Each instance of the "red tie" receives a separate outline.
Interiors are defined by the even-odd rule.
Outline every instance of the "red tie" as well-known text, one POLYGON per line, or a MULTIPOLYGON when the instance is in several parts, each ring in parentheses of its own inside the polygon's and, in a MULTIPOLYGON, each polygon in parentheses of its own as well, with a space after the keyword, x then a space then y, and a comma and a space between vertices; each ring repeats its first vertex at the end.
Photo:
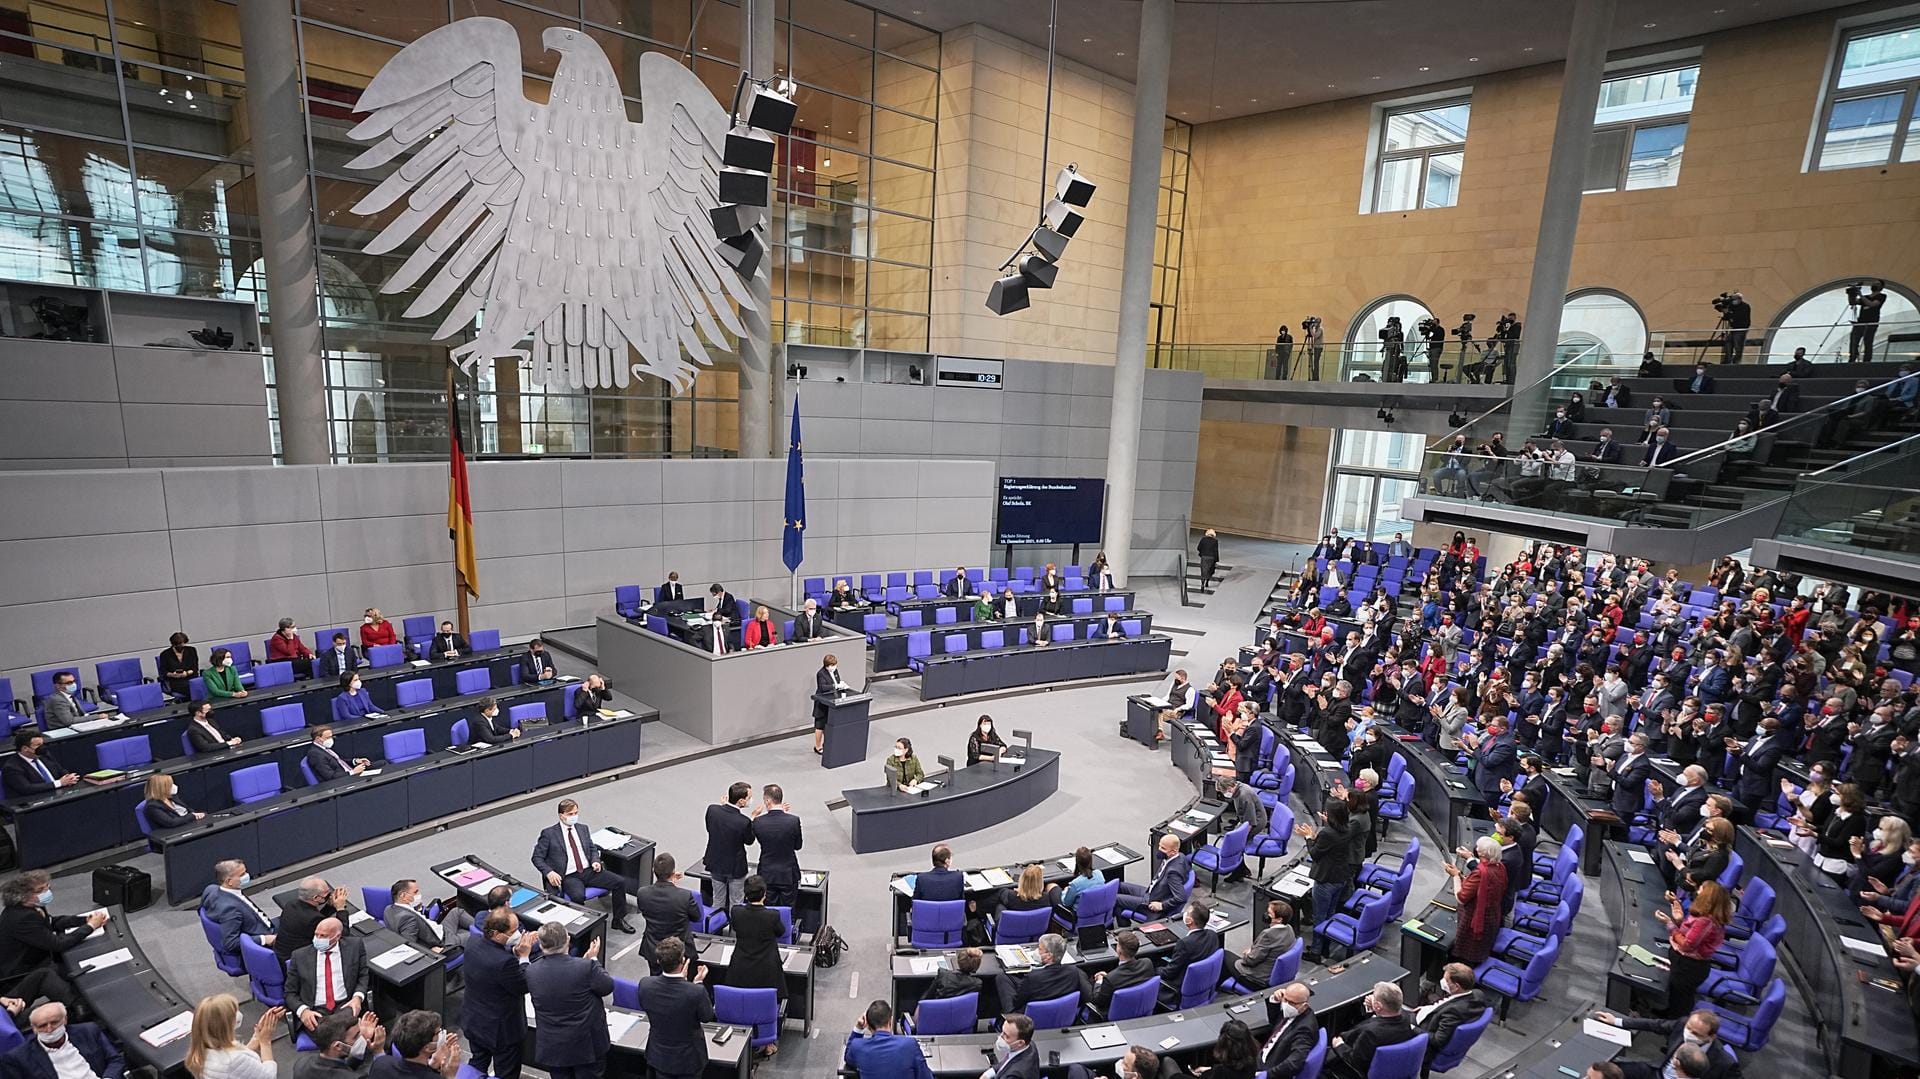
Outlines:
POLYGON ((330 1013, 336 1010, 336 999, 334 990, 332 952, 323 953, 324 970, 323 979, 325 987, 325 1008, 330 1013))
POLYGON ((578 845, 576 835, 571 827, 562 825, 566 829, 569 846, 579 871, 584 871, 587 865, 578 845))

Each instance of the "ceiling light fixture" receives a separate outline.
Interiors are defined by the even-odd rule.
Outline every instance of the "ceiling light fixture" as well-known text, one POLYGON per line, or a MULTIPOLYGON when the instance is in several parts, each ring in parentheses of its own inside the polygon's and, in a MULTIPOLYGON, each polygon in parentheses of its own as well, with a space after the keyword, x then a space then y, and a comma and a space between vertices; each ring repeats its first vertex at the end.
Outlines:
POLYGON ((1424 72, 1430 71, 1430 66, 1422 66, 1418 68, 1419 71, 1424 72))
POLYGON ((1643 28, 1651 29, 1657 27, 1657 23, 1653 22, 1647 22, 1642 24, 1643 28))
POLYGON ((1534 51, 1534 47, 1529 46, 1527 47, 1523 47, 1522 52, 1530 52, 1534 51))
POLYGON ((1126 51, 1116 51, 1115 54, 1116 56, 1123 57, 1126 55, 1126 51))
POLYGON ((1468 58, 1468 62, 1472 63, 1476 63, 1480 61, 1480 57, 1475 56, 1468 58))
POLYGON ((1083 37, 1082 39, 1083 43, 1089 43, 1093 41, 1093 37, 1083 37))

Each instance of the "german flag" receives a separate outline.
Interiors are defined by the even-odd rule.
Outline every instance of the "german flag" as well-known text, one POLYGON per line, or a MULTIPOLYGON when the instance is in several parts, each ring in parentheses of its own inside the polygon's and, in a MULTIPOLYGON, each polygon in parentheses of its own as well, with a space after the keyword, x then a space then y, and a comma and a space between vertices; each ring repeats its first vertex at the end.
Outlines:
POLYGON ((450 450, 450 471, 447 516, 450 538, 453 544, 455 567, 459 585, 473 598, 479 598, 470 492, 461 422, 455 394, 449 392, 450 450))

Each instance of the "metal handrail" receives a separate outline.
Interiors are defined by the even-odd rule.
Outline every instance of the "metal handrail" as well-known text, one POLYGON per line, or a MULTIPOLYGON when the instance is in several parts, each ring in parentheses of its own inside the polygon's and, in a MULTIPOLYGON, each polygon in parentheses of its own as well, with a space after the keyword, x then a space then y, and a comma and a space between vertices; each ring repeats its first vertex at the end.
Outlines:
POLYGON ((1863 391, 1858 391, 1847 396, 1827 403, 1818 408, 1783 419, 1777 423, 1743 435, 1730 437, 1717 444, 1689 453, 1671 461, 1663 463, 1660 467, 1676 468, 1715 452, 1724 452, 1732 442, 1753 437, 1790 423, 1797 423, 1821 414, 1831 415, 1837 407, 1859 399, 1879 393, 1889 387, 1909 379, 1920 378, 1920 371, 1897 377, 1863 391))
POLYGON ((1802 482, 1814 480, 1828 472, 1855 467, 1867 458, 1880 454, 1902 452, 1907 448, 1920 448, 1920 433, 1916 433, 1889 444, 1873 448, 1855 456, 1835 463, 1819 470, 1803 474, 1798 478, 1802 482))
POLYGON ((1555 377, 1601 347, 1597 342, 1527 386, 1517 388, 1502 401, 1443 435, 1438 440, 1427 447, 1428 452, 1441 447, 1441 443, 1449 440, 1501 409, 1510 407, 1523 391, 1530 390, 1555 377))

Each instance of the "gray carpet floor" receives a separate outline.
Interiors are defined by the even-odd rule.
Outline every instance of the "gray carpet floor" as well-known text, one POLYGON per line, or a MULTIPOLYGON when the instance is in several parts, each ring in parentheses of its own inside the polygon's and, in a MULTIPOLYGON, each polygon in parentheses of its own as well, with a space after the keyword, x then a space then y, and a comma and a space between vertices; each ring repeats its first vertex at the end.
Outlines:
MULTIPOLYGON (((755 1070, 769 1076, 831 1076, 853 1018, 870 1000, 888 995, 888 877, 925 866, 924 850, 857 855, 850 849, 847 814, 827 809, 843 788, 879 783, 878 765, 823 770, 804 735, 750 747, 713 750, 661 723, 652 723, 643 736, 642 763, 655 769, 579 792, 585 823, 614 825, 655 840, 686 864, 701 856, 704 845, 702 814, 735 780, 781 783, 806 829, 802 865, 831 872, 830 920, 850 944, 838 967, 816 971, 818 1018, 810 1040, 791 1027, 777 1056, 755 1070)), ((911 679, 876 684, 876 712, 899 712, 875 722, 870 746, 910 736, 923 758, 960 752, 976 714, 991 712, 1003 728, 1031 729, 1037 743, 1064 753, 1060 791, 1040 807, 1000 826, 952 839, 959 866, 1015 861, 1118 840, 1144 850, 1148 829, 1193 795, 1191 787, 1164 755, 1115 736, 1128 695, 1155 681, 1085 686, 937 707, 920 707, 911 679)), ((1175 666, 1186 666, 1199 678, 1243 642, 1279 571, 1298 563, 1303 546, 1223 537, 1223 563, 1232 566, 1210 594, 1193 597, 1205 606, 1181 608, 1173 580, 1137 581, 1138 606, 1155 612, 1156 627, 1175 632, 1175 666)), ((1600 902, 1588 902, 1541 999, 1515 1007, 1507 1023, 1493 1025, 1456 1075, 1501 1074, 1571 1015, 1593 1006, 1602 994, 1613 934, 1600 902)), ((552 797, 405 839, 385 849, 321 870, 330 881, 350 889, 425 874, 430 864, 465 854, 478 854, 515 873, 531 874, 529 855, 538 830, 553 821, 552 797)), ((214 968, 193 911, 155 906, 132 916, 137 938, 164 974, 188 996, 246 989, 214 968)), ((1782 1079, 1816 1075, 1818 1052, 1797 1000, 1791 1003, 1767 1056, 1782 1079)), ((644 975, 644 963, 625 951, 635 938, 614 934, 611 971, 624 977, 644 975)), ((1413 888, 1412 911, 1437 890, 1443 878, 1434 859, 1426 859, 1413 888)), ((55 910, 69 909, 88 889, 79 875, 58 881, 55 910)), ((159 858, 145 854, 131 862, 160 876, 159 858)), ((1228 884, 1221 892, 1244 903, 1248 886, 1228 884)), ((585 665, 560 655, 562 673, 583 673, 585 665)), ((1230 933, 1228 947, 1246 948, 1249 931, 1230 933)), ((1398 829, 1384 849, 1397 850, 1411 833, 1398 829)), ((1391 933, 1380 951, 1397 957, 1398 935, 1391 933)), ((1634 1056, 1652 1058, 1658 1048, 1643 1043, 1634 1056)))

